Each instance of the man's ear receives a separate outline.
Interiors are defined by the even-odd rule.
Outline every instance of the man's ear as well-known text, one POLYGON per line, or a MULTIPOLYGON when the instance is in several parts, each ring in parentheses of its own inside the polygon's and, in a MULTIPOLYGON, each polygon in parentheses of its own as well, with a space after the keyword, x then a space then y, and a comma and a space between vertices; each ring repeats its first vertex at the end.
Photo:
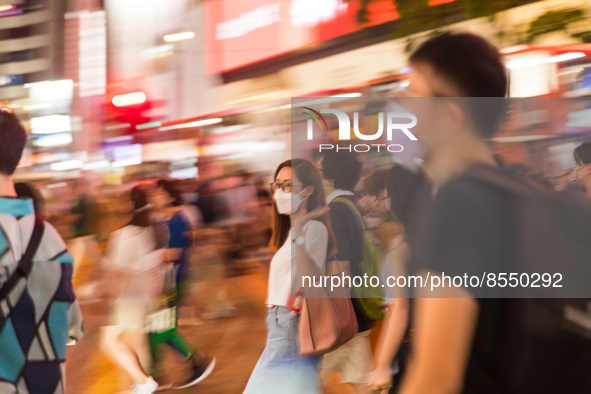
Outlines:
POLYGON ((322 178, 323 183, 325 186, 334 187, 334 180, 325 178, 322 178))
POLYGON ((439 121, 444 132, 450 133, 454 133, 459 130, 466 128, 468 123, 465 109, 458 100, 450 99, 441 99, 443 100, 441 108, 439 121))

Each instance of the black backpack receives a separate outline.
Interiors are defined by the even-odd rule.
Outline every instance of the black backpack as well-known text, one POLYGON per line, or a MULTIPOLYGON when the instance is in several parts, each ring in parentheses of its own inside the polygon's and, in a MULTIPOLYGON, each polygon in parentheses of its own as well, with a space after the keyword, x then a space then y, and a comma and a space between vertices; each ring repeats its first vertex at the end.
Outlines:
POLYGON ((529 178, 516 176, 508 172, 499 171, 489 167, 478 166, 468 170, 467 175, 480 182, 486 182, 496 187, 513 194, 518 204, 518 214, 514 221, 519 239, 519 263, 518 272, 526 272, 530 274, 530 285, 524 288, 520 285, 511 295, 520 298, 591 298, 591 287, 588 282, 591 277, 591 200, 579 191, 569 190, 558 192, 529 178), (538 276, 531 277, 534 273, 550 275, 533 282, 538 276))
POLYGON ((591 277, 591 201, 582 192, 574 190, 556 191, 525 177, 483 166, 470 168, 467 174, 473 179, 510 193, 518 204, 513 224, 518 229, 515 234, 519 237, 515 272, 528 273, 531 283, 532 273, 551 274, 550 287, 544 287, 545 282, 540 279, 538 287, 507 289, 504 298, 514 297, 519 299, 491 299, 481 300, 481 313, 486 311, 488 315, 482 317, 480 330, 490 337, 485 340, 489 351, 497 354, 496 377, 492 378, 472 369, 468 375, 466 387, 478 388, 465 392, 492 393, 510 392, 565 393, 591 392, 591 377, 582 366, 591 363, 591 287, 588 282, 591 277))

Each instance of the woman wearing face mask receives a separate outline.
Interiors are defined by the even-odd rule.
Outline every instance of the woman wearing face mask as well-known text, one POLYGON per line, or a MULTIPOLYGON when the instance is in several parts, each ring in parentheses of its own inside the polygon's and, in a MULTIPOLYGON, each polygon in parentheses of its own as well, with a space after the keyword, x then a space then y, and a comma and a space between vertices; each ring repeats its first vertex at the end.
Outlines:
POLYGON ((395 219, 389 208, 389 196, 386 189, 387 180, 390 170, 388 167, 374 170, 367 176, 362 181, 364 188, 368 194, 361 200, 361 205, 364 206, 365 220, 368 226, 372 231, 384 249, 388 251, 390 243, 401 233, 400 225, 395 219))
POLYGON ((111 235, 108 243, 106 265, 112 272, 112 277, 121 283, 118 296, 111 309, 109 325, 101 330, 101 348, 113 361, 131 375, 136 384, 133 394, 153 393, 159 387, 154 379, 145 374, 151 360, 147 343, 147 336, 145 330, 145 323, 152 304, 160 291, 159 268, 164 258, 164 248, 168 242, 168 233, 164 227, 152 223, 153 207, 148 201, 148 194, 152 192, 152 188, 148 186, 136 186, 131 191, 131 201, 135 212, 129 224, 111 235))
POLYGON ((276 170, 274 181, 271 185, 274 192, 273 229, 271 244, 276 252, 271 262, 269 275, 268 294, 266 303, 268 307, 267 320, 268 333, 266 346, 250 378, 245 390, 245 394, 312 393, 320 392, 321 384, 318 374, 321 360, 321 356, 304 356, 299 353, 299 313, 292 307, 295 294, 299 289, 302 275, 323 275, 327 254, 333 251, 334 243, 327 213, 328 212, 320 174, 312 163, 303 159, 295 159, 282 162, 276 170))

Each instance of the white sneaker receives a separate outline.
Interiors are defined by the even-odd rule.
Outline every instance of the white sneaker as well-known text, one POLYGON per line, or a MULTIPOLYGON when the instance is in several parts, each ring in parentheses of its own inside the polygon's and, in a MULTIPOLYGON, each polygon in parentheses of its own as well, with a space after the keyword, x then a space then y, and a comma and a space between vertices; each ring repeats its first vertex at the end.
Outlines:
POLYGON ((157 389, 158 388, 158 384, 152 377, 148 377, 146 383, 142 384, 137 384, 132 392, 132 394, 150 394, 154 393, 157 389))

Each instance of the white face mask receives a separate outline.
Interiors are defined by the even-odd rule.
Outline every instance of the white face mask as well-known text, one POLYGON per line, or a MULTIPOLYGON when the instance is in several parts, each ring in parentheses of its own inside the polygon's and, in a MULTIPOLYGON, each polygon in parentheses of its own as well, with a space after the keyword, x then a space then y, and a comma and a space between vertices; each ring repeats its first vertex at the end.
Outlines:
POLYGON ((295 194, 284 192, 281 188, 274 193, 274 199, 277 209, 280 214, 289 215, 297 211, 301 204, 307 197, 301 199, 300 195, 304 190, 298 194, 295 194))

